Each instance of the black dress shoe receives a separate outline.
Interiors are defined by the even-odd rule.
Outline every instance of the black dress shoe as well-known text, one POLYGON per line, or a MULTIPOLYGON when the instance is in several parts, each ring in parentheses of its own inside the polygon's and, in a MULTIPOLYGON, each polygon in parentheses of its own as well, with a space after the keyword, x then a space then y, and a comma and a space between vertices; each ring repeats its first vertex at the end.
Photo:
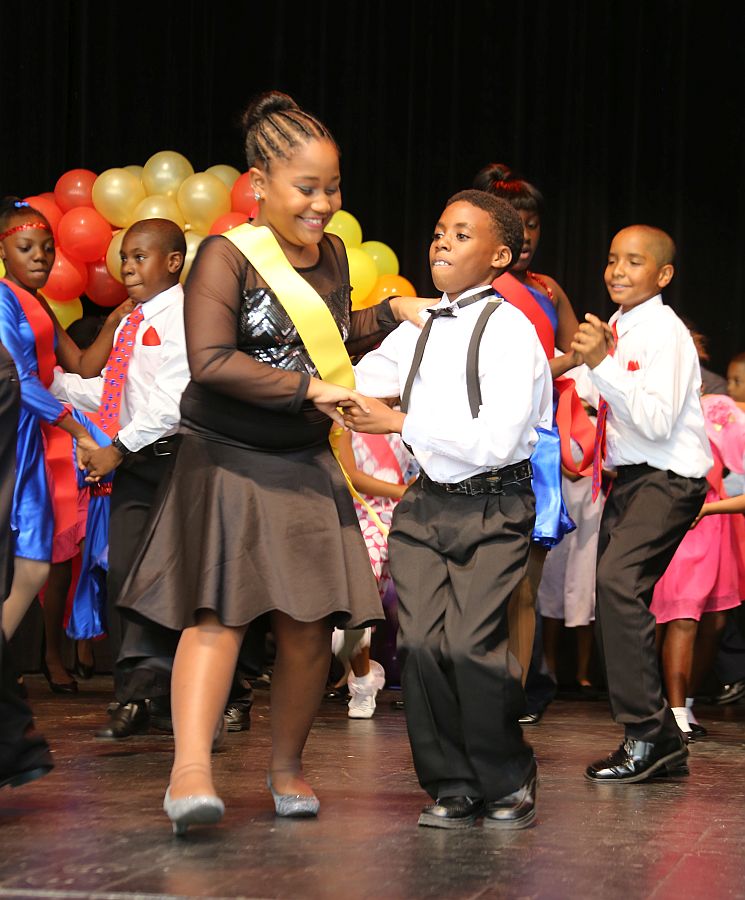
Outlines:
POLYGON ((591 781, 601 783, 637 783, 653 777, 667 777, 671 775, 684 774, 681 769, 685 767, 689 752, 681 736, 654 743, 628 738, 612 753, 606 759, 595 762, 586 768, 585 777, 591 781))
POLYGON ((693 739, 699 739, 708 736, 708 730, 703 726, 698 723, 689 722, 693 739))
POLYGON ((42 661, 41 670, 47 681, 51 692, 57 694, 77 694, 78 690, 78 685, 74 678, 67 682, 56 682, 52 680, 46 661, 42 661))
POLYGON ((542 716, 542 712, 529 712, 519 718, 519 724, 522 726, 528 726, 537 725, 541 720, 542 716))
POLYGON ((486 801, 484 809, 484 827, 514 830, 530 827, 535 817, 535 810, 537 779, 537 768, 534 761, 525 782, 515 791, 499 799, 491 801, 486 801))
POLYGON ((35 734, 30 738, 22 738, 21 743, 26 746, 20 746, 18 756, 10 763, 6 763, 0 770, 0 788, 7 786, 18 787, 38 779, 49 773, 54 767, 48 745, 40 735, 35 734))
POLYGON ((126 704, 118 704, 110 714, 110 723, 95 734, 97 738, 103 740, 124 740, 138 733, 143 733, 148 730, 150 719, 149 713, 145 702, 133 702, 126 704))
POLYGON ((721 692, 712 699, 715 704, 724 705, 737 702, 745 696, 745 678, 730 684, 724 684, 721 692))
POLYGON ((348 703, 350 699, 350 694, 346 684, 339 687, 333 687, 328 689, 324 694, 324 699, 326 700, 338 702, 348 703))
POLYGON ((227 703, 224 713, 224 717, 225 727, 228 732, 239 732, 243 730, 249 730, 251 725, 250 714, 252 703, 238 700, 227 703))
POLYGON ((423 808, 417 825, 449 829, 470 828, 479 816, 483 814, 484 801, 480 798, 473 798, 465 796, 439 798, 435 803, 423 808))

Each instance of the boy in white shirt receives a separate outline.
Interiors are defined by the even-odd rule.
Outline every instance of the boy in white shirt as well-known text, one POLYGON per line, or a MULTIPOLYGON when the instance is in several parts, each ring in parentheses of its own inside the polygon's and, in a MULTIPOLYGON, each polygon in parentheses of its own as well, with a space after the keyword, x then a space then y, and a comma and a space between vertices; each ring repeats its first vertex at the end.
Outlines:
POLYGON ((699 397, 701 378, 697 353, 687 328, 659 295, 673 277, 674 242, 664 231, 639 224, 620 231, 612 241, 604 277, 610 297, 620 308, 606 325, 589 313, 571 345, 581 354, 602 397, 599 408, 594 485, 596 489, 604 437, 607 448, 606 464, 617 472, 603 512, 598 548, 596 607, 596 634, 603 654, 613 717, 625 726, 625 740, 616 751, 586 768, 586 777, 594 782, 635 783, 652 777, 686 773, 687 750, 672 713, 663 697, 655 644, 655 620, 649 610, 655 586, 702 505, 707 490, 706 475, 712 463, 699 397))
POLYGON ((399 596, 399 642, 408 731, 418 780, 435 802, 423 809, 418 824, 444 828, 467 828, 483 815, 485 824, 508 829, 529 826, 535 815, 536 765, 517 722, 525 703, 517 661, 508 653, 506 608, 509 597, 525 573, 535 512, 529 457, 537 439, 536 426, 551 420, 552 386, 547 360, 531 323, 490 286, 521 252, 522 222, 509 204, 481 191, 464 191, 451 198, 438 223, 429 252, 435 287, 446 292, 421 331, 405 322, 355 367, 358 392, 376 397, 401 397, 401 412, 376 399, 345 411, 345 420, 354 430, 375 433, 401 433, 422 468, 422 477, 406 492, 395 511, 389 541, 391 570, 399 596))

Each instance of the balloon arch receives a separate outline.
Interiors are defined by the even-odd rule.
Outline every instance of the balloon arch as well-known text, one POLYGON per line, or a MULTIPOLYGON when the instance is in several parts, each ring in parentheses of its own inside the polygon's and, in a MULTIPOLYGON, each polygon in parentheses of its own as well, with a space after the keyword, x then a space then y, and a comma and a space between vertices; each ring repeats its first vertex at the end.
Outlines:
MULTIPOLYGON (((230 165, 216 165, 196 174, 188 159, 176 151, 165 150, 154 154, 143 166, 133 165, 109 169, 98 175, 88 169, 73 169, 60 176, 53 191, 24 198, 48 219, 54 233, 56 245, 55 264, 43 292, 64 328, 83 315, 81 294, 100 307, 113 307, 126 299, 126 290, 121 282, 119 251, 127 227, 138 220, 158 217, 172 220, 185 230, 187 253, 181 280, 185 281, 199 245, 207 235, 223 233, 255 216, 257 207, 248 172, 242 173, 230 165)), ((363 241, 360 223, 346 209, 336 212, 325 230, 339 235, 347 248, 354 309, 370 306, 391 295, 415 295, 415 289, 408 280, 399 275, 399 261, 391 248, 376 240, 363 241)))

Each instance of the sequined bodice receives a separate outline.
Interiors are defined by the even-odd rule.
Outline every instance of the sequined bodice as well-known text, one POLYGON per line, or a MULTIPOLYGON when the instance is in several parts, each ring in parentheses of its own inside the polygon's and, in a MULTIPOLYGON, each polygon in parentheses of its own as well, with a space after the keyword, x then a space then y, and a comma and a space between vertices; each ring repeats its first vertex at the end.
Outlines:
MULTIPOLYGON (((300 339, 296 328, 271 289, 262 287, 248 288, 243 291, 239 313, 237 348, 258 361, 283 369, 304 372, 315 376, 317 371, 300 339)), ((323 297, 340 331, 342 340, 347 341, 350 325, 350 287, 345 284, 323 297)))

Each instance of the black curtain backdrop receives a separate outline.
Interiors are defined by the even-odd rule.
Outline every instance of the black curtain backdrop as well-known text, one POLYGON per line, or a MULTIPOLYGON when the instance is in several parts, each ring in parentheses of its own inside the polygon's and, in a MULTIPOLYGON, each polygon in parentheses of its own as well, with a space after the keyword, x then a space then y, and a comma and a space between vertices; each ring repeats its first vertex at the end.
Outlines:
POLYGON ((161 149, 185 153, 197 171, 224 162, 245 170, 238 119, 250 97, 271 87, 284 90, 330 125, 342 148, 344 206, 362 222, 365 238, 383 240, 398 253, 402 271, 425 296, 433 293, 426 257, 431 229, 449 194, 470 185, 476 170, 489 161, 505 161, 543 189, 547 201, 543 237, 534 268, 554 275, 566 288, 577 312, 611 313, 601 278, 609 241, 617 228, 643 221, 669 230, 678 244, 677 274, 665 298, 710 337, 714 368, 722 369, 731 355, 745 348, 743 302, 745 74, 742 40, 745 13, 740 2, 673 0, 534 0, 530 2, 363 0, 299 2, 94 2, 52 0, 31 5, 2 3, 2 158, 0 191, 22 195, 51 190, 59 175, 74 167, 102 170, 144 161, 161 149))

